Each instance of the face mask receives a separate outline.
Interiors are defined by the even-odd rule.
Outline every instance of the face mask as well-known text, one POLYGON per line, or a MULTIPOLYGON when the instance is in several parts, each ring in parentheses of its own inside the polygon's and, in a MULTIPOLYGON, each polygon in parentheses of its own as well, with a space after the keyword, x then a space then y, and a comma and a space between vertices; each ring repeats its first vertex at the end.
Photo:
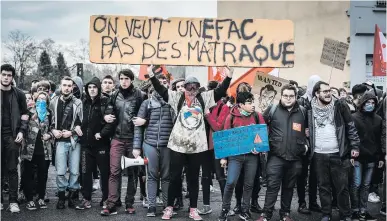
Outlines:
POLYGON ((374 110, 375 106, 376 105, 372 104, 366 103, 364 106, 364 111, 367 112, 372 112, 374 110))
POLYGON ((42 100, 38 100, 36 103, 36 109, 38 116, 38 117, 40 121, 44 121, 47 115, 47 105, 46 101, 42 100))
POLYGON ((251 114, 251 113, 246 111, 242 109, 241 109, 240 113, 244 116, 250 116, 251 114))

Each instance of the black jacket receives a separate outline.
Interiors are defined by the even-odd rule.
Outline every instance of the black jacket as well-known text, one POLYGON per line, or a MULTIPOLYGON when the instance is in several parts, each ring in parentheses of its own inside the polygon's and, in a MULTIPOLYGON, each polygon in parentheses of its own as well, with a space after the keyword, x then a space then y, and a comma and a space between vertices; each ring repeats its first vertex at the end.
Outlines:
POLYGON ((306 98, 304 97, 306 96, 302 96, 298 98, 297 103, 301 106, 305 108, 306 110, 310 110, 311 108, 311 101, 310 101, 306 98))
POLYGON ((134 125, 132 121, 134 116, 136 117, 141 104, 143 102, 145 95, 138 89, 131 85, 129 89, 129 93, 126 97, 120 90, 115 91, 110 97, 108 106, 105 111, 105 115, 111 114, 115 115, 116 119, 113 123, 109 123, 105 129, 100 133, 105 135, 106 134, 113 135, 113 138, 117 139, 132 140, 134 137, 134 125))
POLYGON ((147 144, 157 148, 162 147, 162 148, 167 147, 170 135, 174 125, 172 118, 173 111, 171 107, 160 97, 155 94, 151 98, 144 101, 141 106, 139 112, 137 116, 147 120, 147 124, 140 127, 135 127, 134 148, 141 149, 143 140, 147 144), (146 129, 145 136, 145 140, 144 137, 144 129, 146 129))
POLYGON ((271 107, 267 108, 263 116, 268 125, 269 129, 269 138, 270 150, 269 154, 271 154, 289 161, 297 160, 301 159, 301 156, 307 152, 306 144, 306 140, 305 129, 307 126, 307 116, 301 110, 301 108, 297 102, 290 112, 280 103, 276 107, 275 111, 271 117, 270 114, 271 107))
POLYGON ((384 158, 382 154, 382 118, 376 114, 377 97, 372 93, 366 92, 362 97, 360 101, 359 109, 356 113, 352 114, 353 119, 360 138, 360 151, 359 155, 358 160, 362 162, 375 162, 384 158), (372 99, 375 101, 375 108, 373 112, 366 112, 362 110, 366 102, 372 99))
MULTIPOLYGON (((358 134, 350 113, 349 109, 344 100, 335 100, 334 103, 334 118, 336 130, 336 135, 339 146, 339 154, 342 159, 349 159, 351 150, 359 150, 360 142, 358 134)), ((315 146, 315 123, 312 111, 313 111, 311 108, 308 112, 308 121, 310 133, 310 147, 311 151, 309 157, 311 160, 314 154, 315 146)))
POLYGON ((106 107, 108 103, 108 98, 101 95, 101 82, 97 77, 93 77, 85 86, 85 96, 83 102, 83 121, 81 127, 83 134, 80 142, 82 146, 93 147, 109 147, 110 137, 106 134, 101 134, 101 139, 96 141, 95 134, 100 133, 106 125, 106 123, 103 118, 106 107), (95 84, 98 89, 98 94, 96 98, 92 100, 88 92, 88 85, 95 84))

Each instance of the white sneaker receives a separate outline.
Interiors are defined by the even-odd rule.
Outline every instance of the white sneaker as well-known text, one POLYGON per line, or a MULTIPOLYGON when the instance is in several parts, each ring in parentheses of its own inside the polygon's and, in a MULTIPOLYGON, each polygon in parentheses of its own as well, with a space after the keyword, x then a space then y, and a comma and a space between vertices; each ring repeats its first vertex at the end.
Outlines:
POLYGON ((148 208, 149 207, 149 203, 147 199, 147 197, 144 197, 142 204, 144 208, 148 208))
POLYGON ((377 194, 373 192, 371 193, 370 193, 368 197, 368 201, 372 203, 379 203, 380 201, 380 197, 376 195, 377 194))
POLYGON ((98 179, 94 179, 93 182, 93 190, 95 191, 99 189, 100 189, 100 180, 98 179))
POLYGON ((9 208, 7 209, 9 209, 11 213, 19 213, 20 211, 20 209, 17 203, 10 203, 9 208))
POLYGON ((158 206, 162 206, 163 205, 163 201, 159 198, 161 197, 157 197, 156 199, 156 203, 158 206))

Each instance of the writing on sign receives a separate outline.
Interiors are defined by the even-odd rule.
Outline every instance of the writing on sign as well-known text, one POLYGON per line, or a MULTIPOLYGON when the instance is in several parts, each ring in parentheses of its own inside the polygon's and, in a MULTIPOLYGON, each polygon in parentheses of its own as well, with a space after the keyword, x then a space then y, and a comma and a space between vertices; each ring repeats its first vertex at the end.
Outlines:
POLYGON ((254 149, 258 152, 265 152, 269 151, 269 144, 268 137, 267 128, 266 124, 257 124, 253 125, 235 128, 227 130, 220 131, 213 133, 213 139, 215 155, 215 159, 219 159, 231 156, 235 156, 249 153, 254 149))
POLYGON ((346 58, 347 53, 349 46, 348 44, 334 40, 329 38, 325 38, 324 41, 321 58, 320 59, 320 63, 327 65, 340 70, 344 70, 344 69, 346 58))
POLYGON ((156 64, 175 65, 210 66, 219 66, 260 67, 294 67, 294 27, 292 21, 286 20, 240 19, 187 18, 170 18, 166 19, 153 17, 142 17, 95 15, 90 18, 90 61, 96 63, 156 64))

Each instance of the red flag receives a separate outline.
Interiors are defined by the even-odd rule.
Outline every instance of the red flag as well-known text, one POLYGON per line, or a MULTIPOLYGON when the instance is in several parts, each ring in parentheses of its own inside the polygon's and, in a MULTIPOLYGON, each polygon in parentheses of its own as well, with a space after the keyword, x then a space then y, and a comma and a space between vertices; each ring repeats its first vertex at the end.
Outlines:
POLYGON ((374 44, 373 65, 373 76, 386 76, 386 39, 385 37, 377 25, 375 25, 374 44))
POLYGON ((225 68, 223 67, 213 67, 209 66, 208 69, 208 80, 211 81, 215 81, 222 82, 225 78, 226 77, 225 68))
MULTIPOLYGON (((145 80, 148 78, 144 77, 148 74, 148 69, 149 65, 140 65, 139 78, 139 80, 145 80)), ((160 65, 161 71, 161 73, 167 77, 167 79, 172 80, 173 80, 172 74, 171 76, 167 70, 165 65, 160 65)))

